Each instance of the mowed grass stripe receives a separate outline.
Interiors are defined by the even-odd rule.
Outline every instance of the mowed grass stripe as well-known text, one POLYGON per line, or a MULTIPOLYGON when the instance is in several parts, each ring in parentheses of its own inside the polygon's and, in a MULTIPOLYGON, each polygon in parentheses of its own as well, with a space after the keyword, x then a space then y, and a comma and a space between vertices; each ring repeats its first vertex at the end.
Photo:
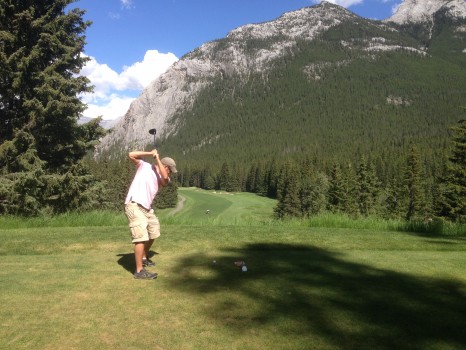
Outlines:
MULTIPOLYGON (((174 214, 175 220, 169 222, 179 223, 183 222, 196 224, 197 223, 205 223, 225 225, 236 224, 252 225, 270 221, 273 217, 273 211, 276 201, 271 199, 262 197, 249 193, 229 193, 222 191, 208 191, 192 188, 179 188, 179 195, 185 197, 184 209, 181 212, 174 214)), ((170 212, 166 210, 162 212, 162 217, 170 212)))

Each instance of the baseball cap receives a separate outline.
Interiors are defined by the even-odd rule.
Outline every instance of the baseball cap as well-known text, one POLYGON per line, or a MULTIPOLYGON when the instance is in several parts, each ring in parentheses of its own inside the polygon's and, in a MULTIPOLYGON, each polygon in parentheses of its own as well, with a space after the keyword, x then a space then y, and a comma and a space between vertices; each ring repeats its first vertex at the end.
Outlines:
POLYGON ((164 165, 169 167, 171 172, 173 173, 177 173, 176 164, 174 160, 171 158, 169 157, 165 157, 161 159, 161 163, 164 165))

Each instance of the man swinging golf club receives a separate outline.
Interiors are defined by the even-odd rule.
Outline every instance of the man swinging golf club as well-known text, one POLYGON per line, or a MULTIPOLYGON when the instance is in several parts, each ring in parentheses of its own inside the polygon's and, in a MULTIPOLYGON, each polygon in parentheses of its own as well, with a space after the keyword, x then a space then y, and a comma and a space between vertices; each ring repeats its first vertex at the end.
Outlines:
MULTIPOLYGON (((129 157, 136 166, 136 173, 130 186, 125 202, 125 213, 128 219, 133 243, 136 267, 134 278, 139 279, 155 279, 158 274, 147 271, 144 267, 156 265, 149 258, 149 251, 155 239, 160 236, 160 224, 151 207, 154 200, 160 188, 165 186, 170 182, 169 174, 177 172, 175 161, 171 158, 167 157, 160 159, 157 149, 148 152, 142 151, 134 151, 129 153, 129 157), (151 155, 155 161, 153 165, 140 158, 151 155)), ((154 135, 155 142, 155 129, 151 129, 150 133, 154 135)))

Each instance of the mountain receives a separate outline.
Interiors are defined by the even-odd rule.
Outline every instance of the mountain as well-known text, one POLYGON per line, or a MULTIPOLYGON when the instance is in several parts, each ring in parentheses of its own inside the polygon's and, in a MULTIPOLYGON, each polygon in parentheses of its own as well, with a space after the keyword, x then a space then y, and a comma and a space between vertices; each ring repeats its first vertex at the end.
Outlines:
POLYGON ((382 167, 391 167, 413 144, 426 151, 426 158, 439 158, 444 151, 449 127, 459 119, 466 96, 466 34, 465 3, 461 1, 406 0, 395 15, 386 21, 375 21, 363 18, 339 6, 326 2, 285 14, 273 21, 243 26, 231 31, 225 38, 206 43, 184 56, 165 73, 151 83, 97 148, 95 155, 115 157, 128 150, 148 146, 154 140, 147 130, 156 127, 158 147, 184 164, 216 164, 226 161, 251 163, 276 157, 283 159, 307 156, 329 162, 333 160, 351 160, 366 154, 378 160, 382 167))
POLYGON ((148 130, 155 127, 158 135, 167 136, 177 131, 177 125, 168 122, 174 115, 192 107, 197 95, 210 84, 211 78, 227 78, 235 75, 246 76, 253 72, 264 71, 268 69, 268 64, 278 57, 286 55, 288 50, 295 46, 296 39, 312 40, 321 33, 343 21, 351 18, 354 20, 358 17, 343 8, 325 2, 318 6, 303 9, 285 14, 274 21, 258 24, 250 24, 231 31, 224 40, 218 40, 206 43, 183 57, 166 72, 148 86, 137 100, 133 102, 126 114, 114 128, 113 132, 103 139, 98 152, 119 144, 123 151, 136 147, 142 147, 150 142, 152 136, 148 134, 148 130), (256 49, 251 47, 254 41, 263 42, 262 47, 256 49))
POLYGON ((466 17, 466 8, 464 0, 405 0, 399 7, 394 15, 387 20, 386 21, 400 24, 426 22, 432 22, 435 13, 444 9, 451 17, 466 17))

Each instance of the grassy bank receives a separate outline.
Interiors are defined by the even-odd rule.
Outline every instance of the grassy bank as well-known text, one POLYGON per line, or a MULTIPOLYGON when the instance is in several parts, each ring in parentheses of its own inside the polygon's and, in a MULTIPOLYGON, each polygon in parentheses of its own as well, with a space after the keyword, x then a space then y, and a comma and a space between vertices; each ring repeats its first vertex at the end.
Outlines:
MULTIPOLYGON (((215 191, 207 191, 194 188, 179 188, 180 208, 157 210, 158 217, 162 220, 164 225, 230 226, 268 226, 291 227, 313 227, 367 229, 381 231, 415 232, 429 235, 466 236, 466 226, 437 219, 430 222, 408 222, 401 220, 388 220, 372 217, 363 217, 355 218, 340 214, 325 213, 309 218, 286 220, 274 220, 272 211, 277 201, 248 193, 230 193, 215 191)), ((0 228, 5 229, 40 227, 60 227, 127 226, 127 221, 123 212, 96 211, 84 213, 69 213, 52 217, 22 218, 0 216, 0 228)))

